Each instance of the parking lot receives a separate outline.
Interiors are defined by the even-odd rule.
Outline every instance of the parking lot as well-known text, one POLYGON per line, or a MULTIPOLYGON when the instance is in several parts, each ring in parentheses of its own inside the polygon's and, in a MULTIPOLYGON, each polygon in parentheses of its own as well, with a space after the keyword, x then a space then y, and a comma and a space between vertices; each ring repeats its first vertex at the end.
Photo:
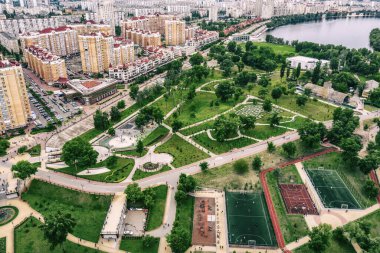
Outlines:
POLYGON ((76 102, 69 102, 65 101, 64 97, 60 94, 58 88, 51 87, 52 89, 47 90, 46 84, 42 83, 34 74, 29 71, 25 71, 25 78, 26 82, 29 87, 28 95, 30 100, 31 108, 33 112, 32 114, 32 118, 34 122, 37 127, 44 127, 50 122, 54 124, 57 120, 60 121, 64 121, 71 118, 76 114, 82 109, 80 104, 76 102))

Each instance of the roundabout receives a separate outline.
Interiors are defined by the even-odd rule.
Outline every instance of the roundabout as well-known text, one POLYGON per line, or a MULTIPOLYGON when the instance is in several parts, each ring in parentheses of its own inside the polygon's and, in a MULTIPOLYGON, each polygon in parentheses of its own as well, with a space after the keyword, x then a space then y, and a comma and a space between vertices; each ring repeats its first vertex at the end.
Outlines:
POLYGON ((19 212, 17 208, 12 206, 2 206, 4 207, 0 207, 0 226, 6 225, 7 224, 13 220, 17 217, 18 213, 19 212))

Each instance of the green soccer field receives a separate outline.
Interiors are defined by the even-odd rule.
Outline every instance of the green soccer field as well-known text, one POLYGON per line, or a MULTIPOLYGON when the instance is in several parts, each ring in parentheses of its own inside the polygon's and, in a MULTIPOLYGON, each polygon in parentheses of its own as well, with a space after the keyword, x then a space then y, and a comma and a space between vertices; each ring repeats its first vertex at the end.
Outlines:
POLYGON ((339 175, 335 170, 313 169, 305 169, 306 172, 318 194, 325 208, 353 209, 361 209, 360 205, 347 186, 339 175))
POLYGON ((274 232, 267 208, 263 192, 257 193, 226 192, 227 219, 228 227, 228 234, 229 244, 236 245, 265 246, 276 246, 277 244, 275 237, 274 232))

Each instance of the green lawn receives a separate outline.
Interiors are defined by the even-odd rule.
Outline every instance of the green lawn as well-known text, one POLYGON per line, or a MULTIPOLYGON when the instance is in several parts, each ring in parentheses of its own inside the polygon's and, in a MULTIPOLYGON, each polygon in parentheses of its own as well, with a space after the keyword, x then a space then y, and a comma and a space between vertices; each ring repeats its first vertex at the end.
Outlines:
POLYGON ((102 133, 104 132, 102 130, 98 130, 94 128, 91 129, 80 135, 78 137, 82 139, 86 142, 89 142, 96 137, 102 133))
POLYGON ((131 253, 157 253, 158 251, 160 238, 155 238, 154 243, 150 248, 145 248, 143 245, 143 239, 141 238, 124 238, 121 240, 120 249, 131 253))
POLYGON ((254 45, 261 47, 268 47, 273 49, 276 54, 288 54, 295 53, 295 48, 291 46, 287 45, 281 45, 264 42, 255 42, 254 45))
POLYGON ((330 170, 338 170, 340 175, 347 185, 349 189, 355 197, 363 207, 367 207, 376 203, 376 199, 368 199, 363 189, 363 186, 368 179, 368 176, 364 174, 357 168, 351 168, 343 158, 341 153, 334 152, 317 157, 307 161, 303 162, 304 167, 312 169, 314 168, 323 167, 330 170))
POLYGON ((0 253, 6 253, 6 239, 7 238, 4 237, 0 238, 0 253))
POLYGON ((168 99, 166 99, 163 97, 158 100, 154 103, 153 102, 152 106, 155 106, 161 109, 163 113, 163 115, 166 115, 167 114, 180 103, 180 100, 181 96, 184 97, 186 96, 187 92, 186 90, 174 90, 169 94, 168 95, 168 99))
POLYGON ((34 146, 28 150, 26 152, 30 154, 32 157, 39 156, 40 156, 41 150, 41 145, 39 144, 35 146, 34 146))
POLYGON ((376 210, 376 211, 358 220, 361 221, 368 221, 370 225, 371 223, 370 234, 374 237, 378 237, 380 233, 380 210, 376 210))
POLYGON ((76 174, 83 170, 72 167, 68 167, 56 170, 57 171, 68 174, 73 175, 91 180, 105 182, 119 182, 124 180, 129 175, 132 170, 134 165, 134 159, 116 157, 116 164, 108 164, 110 157, 105 160, 96 164, 90 169, 94 169, 102 167, 107 167, 110 171, 102 174, 94 175, 86 176, 88 175, 78 175, 76 174))
POLYGON ((303 184, 303 182, 299 174, 295 165, 290 165, 286 167, 281 169, 280 172, 279 183, 286 184, 303 184))
MULTIPOLYGON (((304 125, 310 120, 302 117, 297 116, 293 122, 281 123, 279 124, 282 126, 288 127, 296 129, 298 129, 304 126, 304 125)), ((281 121, 286 121, 289 119, 284 119, 281 121)))
POLYGON ((215 121, 213 120, 209 121, 208 121, 196 126, 191 127, 183 130, 180 130, 180 134, 181 133, 186 136, 193 135, 191 134, 197 133, 204 130, 211 129, 212 129, 215 121))
POLYGON ((221 154, 237 148, 241 148, 255 143, 257 142, 253 140, 248 138, 243 137, 241 138, 229 141, 220 142, 212 140, 208 137, 207 133, 201 133, 191 138, 197 143, 213 153, 217 154, 221 154))
MULTIPOLYGON (((210 106, 210 104, 213 100, 214 104, 217 99, 216 95, 214 94, 203 92, 197 92, 193 100, 188 100, 183 104, 178 112, 178 120, 182 122, 184 127, 210 118, 216 115, 226 111, 234 107, 237 103, 242 101, 244 98, 242 95, 239 101, 232 99, 224 103, 220 102, 220 103, 217 107, 216 105, 210 106)), ((170 126, 174 119, 173 115, 166 120, 166 121, 170 126)))
MULTIPOLYGON (((357 252, 355 250, 349 242, 339 240, 334 236, 333 235, 330 246, 323 252, 332 253, 353 253, 357 252)), ((301 246, 301 247, 294 250, 291 252, 298 253, 315 253, 315 251, 311 250, 306 243, 305 245, 301 246)))
POLYGON ((159 227, 162 223, 165 210, 168 187, 169 186, 163 185, 159 185, 161 186, 154 187, 153 189, 155 192, 155 197, 153 206, 149 211, 149 216, 147 224, 147 231, 153 230, 159 227))
POLYGON ((256 128, 245 130, 241 130, 241 133, 248 136, 259 139, 260 140, 265 140, 271 137, 277 136, 283 134, 288 131, 291 131, 288 129, 277 127, 273 127, 265 125, 258 125, 254 127, 256 128))
POLYGON ((173 227, 181 227, 188 232, 190 236, 189 238, 190 240, 186 243, 189 248, 191 244, 191 238, 193 225, 194 205, 194 197, 187 195, 187 198, 179 205, 177 205, 175 221, 174 222, 173 227))
POLYGON ((54 250, 50 249, 50 245, 48 241, 44 237, 42 229, 40 228, 41 222, 33 217, 29 217, 26 221, 16 228, 14 233, 15 247, 15 253, 38 253, 42 252, 61 253, 65 252, 86 253, 90 253, 101 252, 96 250, 82 246, 66 240, 62 246, 57 246, 54 250))
POLYGON ((22 199, 28 202, 32 208, 40 212, 45 217, 60 210, 71 214, 77 223, 74 229, 73 234, 78 237, 88 241, 97 242, 111 201, 112 196, 101 196, 88 194, 56 186, 51 184, 36 180, 33 180, 27 192, 22 194, 22 199))
POLYGON ((365 104, 364 107, 365 110, 372 112, 380 109, 376 107, 368 104, 365 104))
POLYGON ((123 155, 127 156, 140 157, 142 157, 147 154, 148 149, 143 149, 145 150, 141 153, 139 153, 135 150, 137 149, 133 149, 131 150, 117 151, 114 153, 123 155))
POLYGON ((161 125, 159 126, 145 137, 142 141, 143 141, 144 146, 151 146, 163 139, 169 132, 169 130, 165 127, 161 125))
MULTIPOLYGON (((281 196, 281 194, 278 188, 277 180, 273 172, 267 173, 267 180, 270 192, 276 211, 280 224, 281 230, 283 234, 285 242, 289 243, 308 234, 308 228, 303 215, 287 214, 285 205, 281 196)), ((297 182, 302 181, 300 177, 297 172, 293 166, 289 166, 288 168, 281 169, 282 179, 286 180, 291 174, 296 178, 297 182)))
POLYGON ((174 160, 172 163, 173 166, 177 168, 186 165, 202 160, 210 156, 192 145, 175 134, 166 142, 161 145, 162 146, 157 147, 155 151, 159 153, 167 153, 172 155, 174 160))
POLYGON ((135 172, 132 178, 132 180, 136 181, 137 180, 147 177, 157 174, 167 171, 171 170, 171 168, 169 166, 165 165, 158 171, 152 172, 148 172, 142 171, 138 169, 135 172))

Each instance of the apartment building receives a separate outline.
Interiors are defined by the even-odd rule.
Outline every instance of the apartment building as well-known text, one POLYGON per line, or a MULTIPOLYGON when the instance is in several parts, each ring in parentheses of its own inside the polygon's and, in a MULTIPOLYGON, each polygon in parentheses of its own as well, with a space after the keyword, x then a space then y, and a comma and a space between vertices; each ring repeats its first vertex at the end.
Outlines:
POLYGON ((125 31, 130 29, 134 29, 152 32, 157 32, 161 34, 165 34, 165 22, 168 20, 173 20, 175 17, 172 15, 153 14, 155 15, 153 15, 134 17, 130 19, 125 20, 121 22, 122 32, 122 36, 125 37, 125 31))
POLYGON ((19 53, 20 49, 19 47, 17 38, 11 34, 6 32, 0 32, 0 37, 1 45, 5 47, 9 52, 19 53))
POLYGON ((219 33, 215 31, 209 31, 198 29, 200 30, 197 30, 192 38, 188 40, 186 40, 186 46, 195 47, 195 48, 199 48, 203 46, 216 41, 219 40, 219 33))
POLYGON ((63 26, 56 28, 47 28, 38 32, 29 32, 25 33, 20 36, 21 46, 22 50, 31 46, 36 45, 46 49, 55 55, 61 56, 65 56, 77 53, 79 52, 77 36, 77 31, 70 27, 63 26))
POLYGON ((17 62, 8 60, 2 60, 0 63, 0 131, 3 132, 7 130, 15 129, 23 127, 27 125, 28 121, 31 111, 28 97, 23 73, 21 65, 17 62))
POLYGON ((177 20, 166 20, 165 23, 165 39, 166 45, 171 46, 181 45, 185 44, 186 39, 185 26, 185 22, 177 20))
POLYGON ((120 64, 124 64, 134 60, 134 56, 135 54, 134 49, 133 42, 127 40, 119 39, 100 33, 94 33, 90 34, 78 35, 78 40, 82 64, 82 69, 84 73, 102 73, 108 71, 110 66, 120 64))
POLYGON ((56 55, 53 54, 46 49, 39 46, 29 46, 24 52, 25 59, 28 64, 29 68, 31 69, 40 77, 47 83, 53 83, 59 80, 59 78, 67 78, 67 71, 66 67, 65 60, 56 55))
POLYGON ((106 35, 112 35, 112 29, 110 25, 109 24, 99 23, 99 24, 94 21, 90 20, 89 20, 84 23, 80 23, 67 25, 69 27, 75 30, 77 33, 79 35, 91 33, 95 33, 100 32, 106 35))
POLYGON ((142 47, 146 47, 150 46, 157 47, 161 46, 161 37, 160 33, 156 32, 152 32, 134 29, 129 29, 125 30, 125 38, 130 40, 142 47))
POLYGON ((175 56, 173 51, 167 49, 159 48, 148 47, 146 51, 149 53, 149 56, 137 59, 133 62, 122 65, 114 66, 110 67, 109 74, 110 78, 122 80, 127 82, 131 81, 140 76, 148 73, 155 70, 158 67, 174 60, 175 56))

